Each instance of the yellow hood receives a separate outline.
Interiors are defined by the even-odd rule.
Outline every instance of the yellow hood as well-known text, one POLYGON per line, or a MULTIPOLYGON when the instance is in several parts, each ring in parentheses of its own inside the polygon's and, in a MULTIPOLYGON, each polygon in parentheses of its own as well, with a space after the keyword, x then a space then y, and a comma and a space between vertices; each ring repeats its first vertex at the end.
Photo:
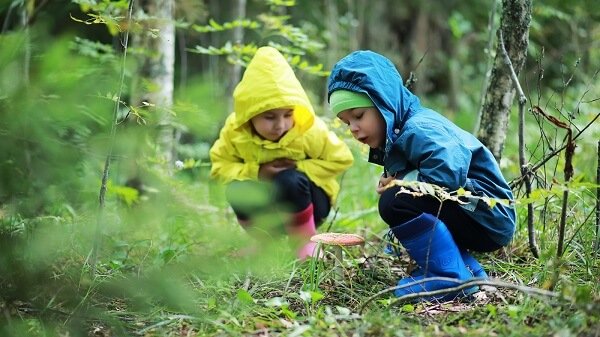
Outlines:
POLYGON ((260 47, 246 69, 242 79, 233 92, 235 119, 235 129, 243 126, 253 117, 267 110, 285 107, 294 107, 294 128, 300 135, 313 125, 315 113, 305 92, 295 75, 293 70, 283 56, 277 49, 270 47, 260 47))
POLYGON ((316 116, 304 90, 295 76, 293 71, 284 58, 276 49, 262 46, 248 66, 243 78, 234 91, 234 102, 235 112, 228 116, 218 138, 210 149, 211 167, 211 177, 216 178, 225 183, 237 180, 257 180, 261 164, 282 158, 287 158, 296 162, 297 170, 306 174, 310 180, 325 191, 333 203, 339 191, 337 177, 353 163, 353 155, 344 142, 339 139, 335 133, 329 130, 323 120, 316 116), (294 106, 294 126, 278 142, 262 139, 253 133, 248 121, 258 114, 270 109, 294 106))

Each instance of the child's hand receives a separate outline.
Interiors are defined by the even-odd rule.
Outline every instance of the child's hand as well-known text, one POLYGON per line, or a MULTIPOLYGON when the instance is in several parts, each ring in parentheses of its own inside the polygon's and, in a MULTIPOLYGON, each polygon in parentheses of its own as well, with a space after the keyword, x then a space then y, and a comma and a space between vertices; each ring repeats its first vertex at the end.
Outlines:
POLYGON ((384 173, 380 178, 378 184, 376 188, 376 190, 378 194, 382 194, 383 192, 386 188, 385 188, 392 180, 396 179, 395 176, 391 175, 388 176, 388 175, 384 173))
POLYGON ((292 168, 296 168, 296 161, 286 158, 279 158, 270 162, 264 163, 260 165, 259 171, 258 175, 260 179, 267 180, 272 179, 275 175, 284 170, 292 168))

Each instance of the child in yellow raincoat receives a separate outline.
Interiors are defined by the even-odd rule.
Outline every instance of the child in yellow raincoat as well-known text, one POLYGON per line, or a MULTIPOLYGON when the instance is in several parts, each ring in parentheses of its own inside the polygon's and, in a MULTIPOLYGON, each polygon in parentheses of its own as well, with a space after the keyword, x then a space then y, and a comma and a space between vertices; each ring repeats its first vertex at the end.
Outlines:
POLYGON ((281 224, 298 245, 297 255, 301 260, 315 253, 315 244, 308 240, 316 233, 316 227, 327 217, 339 191, 337 177, 353 163, 353 156, 345 143, 329 130, 323 121, 316 116, 308 98, 293 70, 279 51, 271 47, 260 47, 250 62, 240 82, 234 90, 234 112, 229 115, 219 137, 210 150, 210 158, 212 163, 211 176, 226 184, 226 197, 241 225, 250 230, 261 215, 277 210, 286 213, 288 221, 281 224), (252 191, 264 190, 266 185, 272 192, 265 198, 255 195, 252 191))

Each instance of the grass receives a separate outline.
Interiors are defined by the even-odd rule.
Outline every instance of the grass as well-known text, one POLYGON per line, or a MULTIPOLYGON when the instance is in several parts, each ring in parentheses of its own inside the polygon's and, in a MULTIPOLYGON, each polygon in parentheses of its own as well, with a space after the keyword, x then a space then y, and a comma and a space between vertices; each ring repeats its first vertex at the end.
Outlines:
MULTIPOLYGON (((253 255, 236 254, 253 241, 238 226, 218 187, 207 184, 205 167, 189 175, 183 171, 173 179, 161 179, 157 176, 148 182, 160 193, 150 194, 130 208, 113 199, 107 206, 98 274, 91 277, 87 258, 93 238, 94 213, 65 212, 57 216, 32 219, 2 217, 2 237, 14 245, 2 244, 2 253, 17 269, 7 269, 6 259, 0 264, 3 268, 0 332, 4 336, 363 336, 600 336, 599 256, 591 250, 595 230, 586 216, 593 205, 588 192, 574 193, 571 218, 578 222, 568 228, 569 245, 561 261, 555 258, 557 212, 548 211, 545 225, 537 223, 542 256, 535 260, 528 251, 526 230, 520 227, 514 241, 505 249, 478 257, 491 277, 514 284, 515 288, 498 287, 496 291, 483 291, 468 300, 443 303, 398 303, 390 292, 374 298, 374 294, 393 286, 405 275, 409 262, 406 254, 398 258, 383 253, 386 225, 378 218, 374 188, 380 170, 364 161, 364 148, 353 148, 357 158, 355 166, 344 175, 338 203, 320 230, 362 234, 367 240, 366 246, 344 250, 344 279, 336 278, 330 251, 324 261, 296 262, 285 238, 277 238, 253 255), (518 289, 528 287, 548 290, 549 285, 558 297, 536 296, 518 289)), ((550 210, 560 204, 560 199, 550 199, 550 210)), ((519 218, 524 219, 524 207, 519 207, 519 218)))

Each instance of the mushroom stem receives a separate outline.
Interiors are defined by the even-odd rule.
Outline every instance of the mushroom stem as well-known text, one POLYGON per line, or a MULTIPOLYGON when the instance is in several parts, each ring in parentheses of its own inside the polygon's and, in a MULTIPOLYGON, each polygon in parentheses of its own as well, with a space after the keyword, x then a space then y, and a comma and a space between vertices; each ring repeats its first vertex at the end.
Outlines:
POLYGON ((334 270, 337 281, 343 281, 344 277, 343 257, 342 246, 355 246, 364 244, 364 238, 358 235, 353 234, 335 233, 324 233, 320 234, 317 234, 311 237, 311 241, 332 246, 335 259, 334 264, 334 270))
POLYGON ((333 249, 335 257, 335 272, 338 278, 338 280, 343 280, 344 275, 343 264, 343 256, 342 247, 340 246, 334 246, 333 249))

